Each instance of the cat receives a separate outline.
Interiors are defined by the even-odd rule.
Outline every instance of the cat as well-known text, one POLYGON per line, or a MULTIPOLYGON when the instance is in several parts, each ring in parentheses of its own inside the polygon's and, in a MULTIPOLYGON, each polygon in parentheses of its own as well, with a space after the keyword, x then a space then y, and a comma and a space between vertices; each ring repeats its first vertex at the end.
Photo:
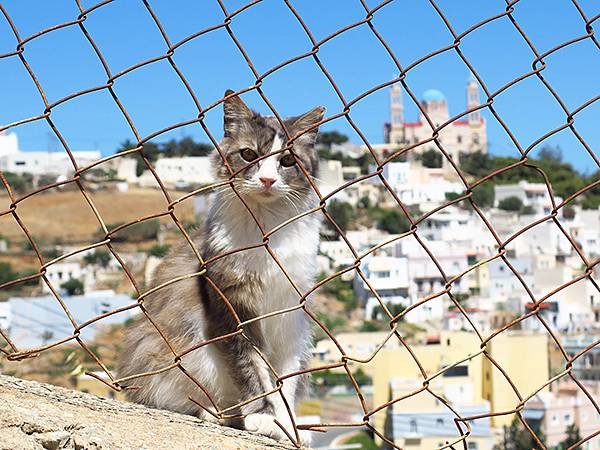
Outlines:
MULTIPOLYGON (((235 332, 237 324, 220 294, 227 298, 241 321, 299 305, 300 297, 263 244, 263 235, 252 216, 228 184, 214 192, 204 225, 191 237, 204 260, 214 259, 206 265, 205 275, 186 278, 159 289, 144 299, 144 305, 157 326, 162 329, 178 353, 205 340, 235 332), (251 246, 256 247, 238 252, 232 251, 251 246)), ((271 230, 291 218, 318 206, 318 198, 292 153, 288 151, 260 158, 285 147, 287 140, 279 121, 273 117, 260 115, 252 110, 232 91, 226 91, 224 103, 224 136, 219 146, 235 175, 234 186, 265 231, 271 230)), ((239 334, 199 348, 183 356, 180 365, 209 392, 220 410, 273 390, 276 386, 272 372, 253 346, 257 347, 279 376, 305 369, 310 355, 311 343, 310 320, 304 311, 297 309, 243 325, 243 333, 252 343, 239 334)), ((288 223, 268 237, 268 246, 302 293, 314 286, 321 214, 317 212, 288 223)), ((207 397, 178 367, 155 374, 134 378, 122 383, 137 387, 127 391, 129 399, 143 404, 210 419, 211 415, 188 398, 192 398, 207 408, 214 410, 207 397)), ((293 412, 297 397, 302 390, 304 375, 285 378, 281 390, 292 412, 291 418, 279 391, 228 412, 243 418, 240 427, 277 439, 287 438, 275 419, 293 436, 293 412)), ((126 333, 119 371, 120 377, 158 371, 173 364, 175 357, 149 320, 142 316, 126 333)), ((323 118, 325 108, 317 107, 303 115, 285 119, 284 124, 291 137, 302 133, 293 143, 293 151, 308 174, 316 180, 318 172, 318 157, 315 147, 318 125, 323 118)), ((200 263, 188 242, 182 239, 169 253, 155 271, 153 286, 200 270, 200 263)), ((211 157, 216 179, 227 180, 232 176, 216 149, 211 157)), ((310 438, 306 431, 301 438, 307 444, 310 438)))

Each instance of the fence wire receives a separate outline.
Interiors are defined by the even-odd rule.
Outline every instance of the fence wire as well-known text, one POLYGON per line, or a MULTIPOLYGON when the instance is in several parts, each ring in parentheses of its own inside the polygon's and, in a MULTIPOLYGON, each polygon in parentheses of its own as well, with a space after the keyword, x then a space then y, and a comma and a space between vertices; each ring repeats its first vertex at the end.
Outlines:
MULTIPOLYGON (((17 42, 16 50, 0 55, 0 59, 18 58, 33 82, 45 107, 39 115, 0 126, 0 132, 31 122, 46 121, 73 164, 74 174, 72 178, 41 187, 21 196, 16 196, 4 175, 0 172, 2 183, 10 198, 10 208, 0 212, 0 217, 11 216, 26 236, 39 262, 39 272, 1 284, 0 290, 41 278, 61 306, 73 327, 72 335, 37 348, 20 350, 4 331, 0 332, 6 343, 0 350, 8 360, 17 361, 32 357, 68 342, 76 342, 97 364, 109 381, 93 373, 87 373, 118 391, 132 379, 151 376, 169 370, 178 369, 207 395, 213 408, 205 410, 218 419, 225 415, 208 392, 183 366, 181 357, 204 346, 242 334, 247 323, 235 318, 238 327, 235 332, 199 343, 190 348, 177 348, 153 319, 143 303, 147 296, 173 283, 193 277, 204 277, 212 261, 204 260, 175 212, 176 205, 193 196, 227 184, 246 206, 263 235, 262 247, 269 253, 298 294, 299 302, 293 309, 302 310, 333 342, 342 355, 338 362, 305 369, 294 373, 272 373, 277 381, 275 391, 282 395, 283 380, 291 377, 332 368, 342 368, 350 379, 364 414, 361 421, 346 423, 324 423, 295 425, 294 436, 286 433, 295 446, 300 446, 298 429, 321 431, 337 427, 366 427, 394 448, 399 448, 390 436, 372 424, 372 416, 409 397, 425 392, 435 397, 452 412, 460 437, 440 448, 467 448, 467 439, 472 430, 471 421, 495 416, 515 414, 540 448, 546 448, 521 414, 525 403, 544 388, 563 377, 569 377, 586 396, 600 415, 600 409, 596 400, 586 387, 573 373, 573 363, 599 345, 600 339, 593 342, 573 356, 569 356, 559 337, 540 313, 545 301, 568 286, 585 279, 600 293, 600 288, 592 275, 599 259, 590 260, 557 219, 559 211, 599 184, 600 180, 590 183, 559 203, 555 199, 548 175, 529 158, 531 150, 546 139, 566 129, 581 143, 599 169, 600 160, 576 128, 576 115, 600 99, 599 94, 570 110, 543 74, 548 57, 571 45, 587 40, 600 50, 600 43, 595 35, 593 25, 600 16, 588 17, 577 0, 569 1, 581 19, 581 35, 561 43, 543 53, 539 51, 513 15, 523 0, 506 1, 504 12, 484 19, 458 34, 436 0, 429 0, 430 6, 444 23, 452 43, 423 56, 407 65, 402 65, 373 22, 378 13, 395 0, 386 0, 370 8, 365 0, 357 0, 364 11, 363 19, 339 29, 320 40, 316 39, 306 22, 290 0, 282 0, 306 36, 307 51, 293 57, 262 73, 258 71, 231 26, 240 15, 263 0, 254 0, 232 11, 228 10, 223 0, 216 0, 223 16, 222 22, 195 32, 176 42, 172 42, 148 0, 142 2, 168 48, 164 54, 139 62, 117 73, 112 72, 100 48, 86 27, 87 18, 114 0, 105 0, 84 9, 81 0, 75 1, 80 14, 72 20, 57 24, 25 37, 20 34, 11 17, 9 8, 0 3, 0 9, 17 42), (281 151, 291 150, 298 136, 289 134, 280 115, 262 89, 263 82, 272 74, 302 59, 312 59, 333 89, 343 107, 343 111, 322 119, 319 126, 342 117, 357 134, 375 162, 375 170, 349 181, 326 195, 322 195, 298 159, 301 169, 320 200, 317 208, 301 213, 285 222, 284 226, 309 214, 320 213, 339 233, 355 259, 353 264, 327 277, 305 292, 301 292, 269 246, 269 236, 276 231, 263 229, 252 211, 236 191, 231 180, 201 188, 177 198, 172 198, 144 151, 145 143, 170 131, 193 124, 199 125, 227 164, 218 142, 205 123, 205 115, 228 98, 254 90, 280 123, 288 138, 288 143, 281 151), (385 244, 412 236, 427 254, 444 281, 444 288, 425 297, 397 315, 391 313, 361 269, 361 261, 384 244, 378 245, 363 253, 355 250, 328 210, 326 202, 337 193, 366 179, 378 179, 410 223, 410 230, 385 244), (428 374, 416 354, 398 330, 398 323, 408 312, 445 294, 469 323, 480 342, 480 351, 466 359, 482 355, 499 371, 511 387, 519 401, 511 410, 466 417, 461 415, 442 397, 430 388, 431 380, 464 361, 456 361, 435 374, 428 374), (307 305, 307 296, 325 284, 349 271, 355 271, 378 301, 389 320, 390 331, 387 337, 369 358, 361 360, 349 356, 332 333, 307 305), (48 267, 81 252, 105 246, 119 263, 135 290, 137 298, 131 305, 107 312, 81 323, 76 321, 60 294, 46 276, 48 267), (76 186, 105 234, 101 240, 50 260, 45 258, 19 212, 20 203, 32 196, 65 185, 76 186), (138 223, 164 216, 169 217, 192 248, 198 260, 199 270, 144 291, 113 244, 113 236, 119 231, 138 223), (172 363, 156 371, 118 378, 109 370, 92 348, 81 339, 81 331, 109 316, 137 308, 154 326, 172 353, 172 363), (99 164, 138 153, 160 188, 168 206, 164 211, 132 220, 113 229, 109 229, 90 196, 83 179, 84 174, 99 164), (96 91, 107 91, 135 136, 136 146, 83 167, 79 166, 67 141, 52 118, 53 108, 96 91), (77 91, 50 104, 39 79, 27 59, 26 46, 46 35, 67 27, 78 28, 92 48, 106 75, 106 83, 77 91), (162 60, 167 61, 196 106, 197 116, 142 136, 114 89, 119 79, 143 67, 162 60), (172 56, 185 44, 220 29, 224 29, 255 78, 254 84, 204 107, 172 56), (413 217, 383 175, 385 165, 427 143, 438 148, 465 186, 464 194, 418 217, 413 217), (486 337, 482 335, 452 291, 452 286, 468 273, 496 259, 501 260, 511 271, 530 298, 530 310, 486 337), (531 168, 542 177, 551 200, 552 210, 546 216, 517 230, 505 240, 501 238, 473 198, 473 189, 502 173, 521 166, 531 168), (419 225, 433 214, 460 202, 468 202, 494 238, 498 248, 495 255, 473 265, 457 276, 448 276, 420 234, 419 225), (533 227, 547 221, 552 221, 580 258, 584 268, 578 277, 537 299, 507 255, 507 245, 533 227), (520 393, 509 375, 488 351, 489 340, 531 317, 537 318, 564 358, 564 369, 533 392, 520 393), (409 145, 401 145, 398 150, 386 156, 376 152, 351 116, 352 108, 364 98, 395 84, 400 84, 433 131, 430 137, 409 145), (478 110, 487 110, 500 125, 520 154, 518 161, 471 182, 440 142, 440 132, 456 120, 478 110), (434 123, 418 100, 407 80, 407 74, 428 60, 453 51, 468 68, 478 82, 486 97, 484 102, 453 117, 439 126, 434 123), (318 54, 322 45, 357 27, 367 27, 397 69, 398 76, 370 88, 354 98, 347 99, 318 54), (462 40, 476 31, 498 21, 509 21, 531 51, 531 71, 519 75, 493 92, 461 49, 462 40), (422 387, 406 395, 369 408, 349 365, 353 361, 369 363, 389 339, 397 339, 409 352, 422 375, 422 387), (496 97, 511 87, 531 77, 537 78, 564 113, 564 123, 542 135, 527 147, 522 146, 494 106, 496 97)), ((598 429, 569 448, 574 449, 600 434, 598 429)), ((252 322, 291 311, 287 309, 255 318, 252 322)), ((274 393, 266 392, 252 400, 258 400, 274 393)), ((232 180, 236 173, 228 166, 232 180)), ((284 400, 292 421, 290 408, 284 400)))

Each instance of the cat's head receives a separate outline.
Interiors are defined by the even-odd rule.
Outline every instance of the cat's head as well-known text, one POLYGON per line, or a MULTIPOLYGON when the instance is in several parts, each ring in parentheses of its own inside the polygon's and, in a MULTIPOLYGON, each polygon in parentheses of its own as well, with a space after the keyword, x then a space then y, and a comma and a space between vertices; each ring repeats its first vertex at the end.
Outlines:
MULTIPOLYGON (((244 196, 249 196, 257 201, 266 203, 274 201, 292 193, 308 194, 312 189, 305 175, 301 170, 296 159, 289 150, 280 152, 287 144, 287 138, 279 122, 275 117, 263 116, 253 111, 236 95, 224 100, 224 136, 219 146, 232 170, 236 173, 235 185, 244 196)), ((282 120, 291 138, 305 132, 293 142, 293 151, 310 177, 316 177, 318 173, 318 157, 315 147, 317 128, 306 131, 322 120, 325 109, 320 106, 302 115, 282 120)), ((230 178, 230 173, 219 153, 215 152, 213 162, 217 178, 224 180, 230 178)), ((228 90, 224 96, 232 95, 233 91, 228 90)))

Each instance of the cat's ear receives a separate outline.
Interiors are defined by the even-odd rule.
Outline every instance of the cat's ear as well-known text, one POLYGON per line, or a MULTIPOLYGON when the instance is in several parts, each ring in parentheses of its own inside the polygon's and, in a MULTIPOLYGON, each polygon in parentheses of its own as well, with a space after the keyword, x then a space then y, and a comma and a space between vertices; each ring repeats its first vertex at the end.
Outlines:
MULTIPOLYGON (((224 114, 224 129, 225 135, 229 135, 237 129, 240 122, 251 119, 254 115, 252 111, 243 101, 238 95, 225 99, 223 104, 224 114)), ((234 94, 234 90, 227 90, 223 96, 226 97, 234 94)))
POLYGON ((310 131, 308 131, 299 138, 307 143, 313 144, 319 127, 314 127, 317 124, 323 119, 325 111, 325 107, 319 106, 296 118, 292 122, 292 127, 295 135, 313 127, 310 131))

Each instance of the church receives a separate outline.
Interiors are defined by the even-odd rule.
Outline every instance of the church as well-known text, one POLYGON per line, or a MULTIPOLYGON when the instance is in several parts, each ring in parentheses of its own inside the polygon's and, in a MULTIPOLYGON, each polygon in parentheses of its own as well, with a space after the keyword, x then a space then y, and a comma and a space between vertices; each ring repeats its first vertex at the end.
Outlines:
MULTIPOLYGON (((445 126, 439 133, 439 141, 446 152, 451 156, 454 161, 458 162, 460 153, 470 153, 478 151, 487 152, 487 142, 486 121, 482 116, 480 110, 476 110, 445 126)), ((421 110, 417 121, 405 121, 402 91, 401 84, 397 83, 390 89, 390 122, 384 125, 384 132, 385 142, 400 147, 414 144, 432 137, 433 130, 421 110)), ((435 128, 447 122, 450 118, 447 100, 441 91, 430 89, 424 92, 420 104, 435 128)), ((466 91, 466 107, 463 111, 470 110, 480 105, 479 92, 479 85, 472 76, 467 82, 466 91)), ((431 148, 438 149, 432 141, 417 147, 409 153, 418 153, 431 148)))

